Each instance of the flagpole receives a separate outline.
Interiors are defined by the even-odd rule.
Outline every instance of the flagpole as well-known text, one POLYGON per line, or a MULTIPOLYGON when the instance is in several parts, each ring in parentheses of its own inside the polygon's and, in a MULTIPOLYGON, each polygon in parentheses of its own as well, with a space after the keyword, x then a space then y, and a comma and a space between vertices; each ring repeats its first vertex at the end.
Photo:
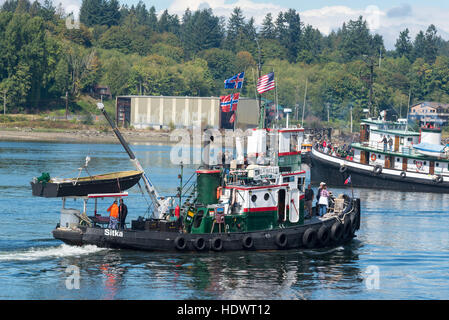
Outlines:
POLYGON ((304 99, 302 114, 302 120, 301 125, 304 129, 304 118, 306 102, 307 92, 308 78, 306 78, 305 90, 304 99))
MULTIPOLYGON (((237 116, 238 104, 237 107, 235 111, 234 112, 235 116, 234 119, 234 127, 233 131, 235 131, 236 127, 237 120, 237 116)), ((239 90, 239 101, 240 101, 242 89, 243 89, 243 82, 242 80, 242 84, 239 90)), ((246 74, 246 70, 243 70, 244 74, 246 74)))
MULTIPOLYGON (((261 98, 262 100, 261 94, 258 94, 259 110, 259 126, 258 124, 259 129, 260 129, 264 128, 265 124, 265 111, 263 107, 262 108, 262 103, 261 98)), ((253 38, 255 39, 258 49, 258 79, 260 79, 261 75, 261 52, 259 43, 257 37, 253 38)), ((257 81, 256 83, 256 93, 257 91, 257 81)))
POLYGON ((274 78, 275 88, 275 95, 276 111, 276 124, 278 128, 279 126, 279 107, 278 102, 277 87, 277 83, 275 73, 274 67, 273 69, 274 78))

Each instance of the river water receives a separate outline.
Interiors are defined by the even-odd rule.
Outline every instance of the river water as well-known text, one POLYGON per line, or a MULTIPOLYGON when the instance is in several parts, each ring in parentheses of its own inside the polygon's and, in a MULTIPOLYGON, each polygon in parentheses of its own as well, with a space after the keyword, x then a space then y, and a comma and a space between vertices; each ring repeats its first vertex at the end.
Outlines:
MULTIPOLYGON (((104 249, 94 246, 72 247, 52 238, 51 232, 59 220, 60 200, 32 197, 29 181, 43 172, 49 172, 52 176, 69 177, 78 175, 77 168, 83 165, 86 155, 90 156, 89 170, 91 174, 134 169, 120 145, 108 144, 74 144, 31 142, 0 142, 0 289, 0 299, 284 299, 449 299, 449 194, 408 193, 370 189, 353 189, 354 195, 361 198, 362 220, 356 239, 344 246, 323 250, 294 250, 265 252, 199 253, 158 253, 104 249), (79 272, 79 288, 71 286, 71 266, 75 266, 79 272)), ((161 194, 175 194, 178 182, 179 167, 170 163, 170 147, 162 145, 133 145, 132 148, 161 194)), ((129 208, 128 220, 145 214, 147 205, 138 188, 134 187, 125 201, 129 208)), ((184 179, 188 178, 195 168, 191 165, 184 169, 184 179)), ((81 209, 83 203, 70 201, 67 206, 81 209)), ((100 203, 99 209, 104 215, 110 203, 100 203)), ((352 193, 350 189, 343 190, 331 189, 335 193, 345 192, 352 193)))

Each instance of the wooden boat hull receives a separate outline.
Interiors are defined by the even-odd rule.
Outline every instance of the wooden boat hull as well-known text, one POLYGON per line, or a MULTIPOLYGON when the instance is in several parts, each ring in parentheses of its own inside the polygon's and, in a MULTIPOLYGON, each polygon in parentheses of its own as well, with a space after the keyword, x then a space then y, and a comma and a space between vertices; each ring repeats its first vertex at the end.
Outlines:
POLYGON ((370 166, 369 170, 347 166, 343 173, 340 164, 336 161, 332 161, 317 157, 312 151, 311 156, 311 183, 317 184, 325 181, 327 185, 337 187, 348 187, 344 181, 351 175, 351 182, 353 187, 383 189, 410 192, 421 192, 444 193, 449 192, 449 182, 445 181, 441 182, 437 182, 427 178, 418 178, 407 175, 404 177, 400 175, 400 171, 395 175, 387 173, 385 169, 380 173, 374 172, 374 166, 370 166))
POLYGON ((31 181, 32 191, 33 196, 50 197, 84 196, 95 193, 119 193, 132 187, 139 181, 143 173, 139 171, 129 171, 127 172, 120 172, 94 176, 91 179, 86 177, 78 179, 71 179, 74 181, 62 182, 43 182, 31 181))
POLYGON ((115 230, 96 227, 80 227, 79 231, 57 228, 52 232, 55 238, 72 245, 95 245, 99 247, 153 251, 188 251, 201 252, 216 251, 214 252, 245 250, 275 250, 296 249, 300 248, 311 249, 326 247, 333 247, 347 242, 355 238, 355 231, 360 228, 360 200, 356 198, 353 202, 353 209, 347 213, 342 221, 334 217, 326 220, 309 223, 300 226, 288 227, 280 229, 230 233, 187 234, 174 231, 138 230, 133 229, 125 230, 115 230), (328 236, 327 241, 324 240, 323 232, 327 232, 328 236), (336 230, 333 237, 333 228, 336 230), (320 233, 321 227, 323 231, 320 233))

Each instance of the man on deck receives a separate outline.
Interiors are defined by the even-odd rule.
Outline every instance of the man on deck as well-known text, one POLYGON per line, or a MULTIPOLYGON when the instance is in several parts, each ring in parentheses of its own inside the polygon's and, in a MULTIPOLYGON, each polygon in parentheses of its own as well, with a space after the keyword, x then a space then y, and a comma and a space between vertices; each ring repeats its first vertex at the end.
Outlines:
POLYGON ((127 206, 124 204, 123 199, 120 199, 119 211, 120 227, 121 229, 125 229, 126 227, 126 222, 125 222, 127 214, 128 213, 127 206))

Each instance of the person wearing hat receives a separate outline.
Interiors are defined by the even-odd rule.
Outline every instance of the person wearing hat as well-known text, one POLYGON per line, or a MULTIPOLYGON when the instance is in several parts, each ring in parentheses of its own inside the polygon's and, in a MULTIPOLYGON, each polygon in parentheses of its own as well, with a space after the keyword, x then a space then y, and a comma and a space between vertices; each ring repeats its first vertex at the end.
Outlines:
POLYGON ((117 200, 114 200, 113 204, 106 210, 109 212, 110 212, 110 219, 108 228, 113 229, 117 229, 118 220, 119 214, 119 209, 117 204, 117 200))
POLYGON ((322 216, 327 213, 327 209, 329 202, 328 204, 329 192, 327 191, 327 187, 325 183, 323 181, 320 185, 318 204, 319 211, 318 215, 321 216, 322 216))

